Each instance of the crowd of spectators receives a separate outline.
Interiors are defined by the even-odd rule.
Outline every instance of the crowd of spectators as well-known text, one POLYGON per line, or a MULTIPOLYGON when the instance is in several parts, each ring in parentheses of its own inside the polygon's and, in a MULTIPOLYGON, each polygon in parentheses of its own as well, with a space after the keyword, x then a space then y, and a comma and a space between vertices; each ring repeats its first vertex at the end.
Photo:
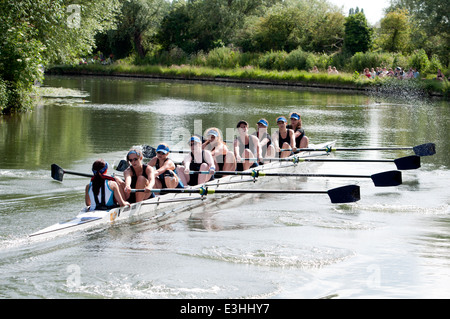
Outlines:
POLYGON ((369 68, 365 68, 362 75, 370 79, 374 79, 377 77, 382 78, 386 77, 390 77, 400 79, 416 79, 420 78, 420 73, 414 68, 409 68, 409 70, 408 71, 404 70, 400 67, 396 67, 395 69, 383 67, 384 68, 378 67, 375 69, 373 68, 372 67, 370 71, 369 68))
MULTIPOLYGON (((391 68, 381 67, 377 67, 375 68, 365 68, 362 74, 363 77, 367 77, 368 79, 383 78, 388 77, 400 79, 420 79, 420 72, 415 68, 409 68, 408 72, 400 67, 396 67, 395 69, 391 68)), ((442 81, 447 80, 445 76, 439 68, 437 73, 436 80, 442 81)), ((340 74, 335 67, 329 66, 327 70, 329 75, 336 74, 340 74)), ((319 69, 315 66, 308 72, 315 73, 319 73, 319 69)), ((450 82, 450 77, 448 79, 450 82)))

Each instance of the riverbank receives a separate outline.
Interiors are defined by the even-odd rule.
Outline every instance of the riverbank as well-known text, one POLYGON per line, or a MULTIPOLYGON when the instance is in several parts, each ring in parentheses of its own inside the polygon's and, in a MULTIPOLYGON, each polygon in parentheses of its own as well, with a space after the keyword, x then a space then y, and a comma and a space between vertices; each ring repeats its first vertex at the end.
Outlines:
POLYGON ((169 67, 154 65, 136 65, 116 63, 110 65, 94 64, 72 65, 60 65, 49 68, 45 73, 53 75, 109 76, 143 78, 149 78, 171 80, 179 80, 202 81, 224 83, 238 83, 260 85, 283 86, 303 87, 313 89, 347 91, 367 93, 397 94, 399 90, 415 91, 417 94, 427 96, 450 97, 450 90, 448 82, 439 82, 427 79, 413 80, 383 79, 367 79, 357 74, 342 73, 335 75, 330 75, 326 73, 313 73, 295 70, 285 71, 264 70, 258 68, 248 67, 229 69, 210 68, 186 65, 173 65, 169 67))

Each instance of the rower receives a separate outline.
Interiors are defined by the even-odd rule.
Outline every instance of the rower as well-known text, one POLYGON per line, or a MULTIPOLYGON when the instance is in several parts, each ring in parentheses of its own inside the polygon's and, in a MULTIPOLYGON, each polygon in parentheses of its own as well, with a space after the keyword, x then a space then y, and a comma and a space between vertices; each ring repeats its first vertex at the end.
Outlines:
POLYGON ((265 158, 266 157, 271 158, 275 157, 275 149, 273 145, 272 144, 272 139, 270 135, 268 133, 268 127, 269 123, 266 119, 262 118, 257 123, 257 131, 252 134, 258 137, 258 138, 261 151, 261 157, 265 158))
POLYGON ((305 132, 303 128, 302 127, 302 122, 300 114, 296 112, 291 112, 289 116, 291 125, 287 125, 287 129, 291 129, 294 131, 296 148, 308 148, 309 143, 309 139, 306 135, 305 137, 305 132))
MULTIPOLYGON (((206 140, 202 146, 203 149, 210 150, 214 160, 215 167, 220 171, 236 171, 236 162, 234 154, 229 150, 226 144, 223 140, 219 129, 212 127, 205 131, 206 140)), ((217 175, 214 177, 223 177, 217 175)))
POLYGON ((155 183, 155 179, 151 165, 142 164, 143 156, 141 151, 137 149, 131 149, 127 155, 127 160, 131 165, 124 172, 124 180, 125 178, 124 187, 125 197, 130 203, 139 202, 151 198, 156 197, 151 191, 155 183), (139 192, 137 193, 131 192, 132 189, 145 189, 145 192, 139 192))
POLYGON ((248 124, 245 120, 240 120, 237 125, 238 135, 234 141, 234 153, 236 158, 237 164, 236 171, 242 171, 259 166, 257 162, 245 160, 247 158, 257 158, 259 162, 261 152, 258 138, 254 135, 249 135, 248 130, 248 124))
POLYGON ((274 133, 272 137, 274 146, 280 158, 284 158, 292 155, 295 150, 295 146, 294 131, 291 129, 287 129, 286 125, 287 121, 285 117, 281 116, 276 119, 279 130, 274 133), (286 151, 281 151, 282 148, 286 151))
POLYGON ((130 203, 124 200, 124 195, 121 191, 119 186, 114 177, 107 176, 108 164, 102 158, 94 162, 92 166, 92 171, 94 175, 92 178, 90 183, 86 186, 85 193, 85 200, 86 206, 88 206, 90 211, 99 210, 105 210, 121 206, 130 206, 130 203))
POLYGON ((155 182, 155 187, 159 189, 166 188, 184 188, 183 184, 178 176, 175 171, 176 167, 173 161, 168 158, 170 151, 169 147, 166 143, 161 143, 156 149, 156 157, 152 158, 148 164, 154 168, 155 182))
POLYGON ((190 154, 186 156, 183 162, 184 165, 178 166, 177 171, 181 180, 184 185, 194 186, 199 184, 203 184, 209 181, 215 172, 215 167, 213 158, 209 150, 202 150, 202 143, 201 139, 197 136, 192 136, 189 141, 191 150, 190 154), (190 171, 209 171, 209 174, 190 174, 190 171))

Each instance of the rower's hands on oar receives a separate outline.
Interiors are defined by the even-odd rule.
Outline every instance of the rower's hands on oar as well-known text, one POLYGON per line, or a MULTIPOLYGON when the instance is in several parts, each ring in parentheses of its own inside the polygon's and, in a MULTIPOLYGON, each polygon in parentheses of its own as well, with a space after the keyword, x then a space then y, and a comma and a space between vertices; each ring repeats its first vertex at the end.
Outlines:
POLYGON ((128 185, 127 184, 124 188, 124 191, 126 195, 131 194, 132 190, 130 186, 128 185))

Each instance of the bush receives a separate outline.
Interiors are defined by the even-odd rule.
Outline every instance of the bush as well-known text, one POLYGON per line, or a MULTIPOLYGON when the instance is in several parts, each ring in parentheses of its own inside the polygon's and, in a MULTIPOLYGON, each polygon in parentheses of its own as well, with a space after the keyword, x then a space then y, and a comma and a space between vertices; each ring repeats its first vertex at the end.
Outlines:
POLYGON ((440 70, 444 72, 443 67, 437 55, 433 55, 430 61, 428 69, 428 73, 437 74, 438 69, 442 69, 440 70))
MULTIPOLYGON (((322 54, 314 56, 315 58, 314 65, 318 67, 320 71, 321 70, 323 69, 323 70, 327 69, 328 66, 332 64, 332 57, 324 53, 325 54, 322 54)), ((335 65, 334 63, 333 65, 335 65)))
POLYGON ((316 59, 313 53, 305 52, 300 48, 299 48, 295 50, 290 52, 287 56, 285 60, 284 67, 285 70, 291 70, 295 69, 300 70, 307 70, 312 69, 315 64, 316 66, 316 59))
POLYGON ((285 61, 288 54, 284 51, 272 51, 263 55, 258 59, 257 66, 264 69, 271 70, 281 70, 285 69, 285 61))
POLYGON ((219 47, 210 51, 206 58, 206 66, 212 67, 223 68, 234 68, 239 66, 239 59, 240 53, 229 48, 225 47, 219 47))
POLYGON ((395 53, 394 55, 393 53, 393 61, 391 65, 389 65, 393 68, 397 67, 398 66, 404 68, 402 69, 407 69, 409 63, 408 62, 408 57, 406 57, 399 53, 395 53))
POLYGON ((409 58, 409 59, 408 63, 410 67, 415 68, 420 72, 426 72, 429 68, 430 62, 426 53, 425 50, 421 49, 422 50, 415 51, 409 58))
POLYGON ((358 51, 350 60, 350 67, 354 70, 362 71, 366 68, 387 67, 391 67, 394 60, 392 56, 387 53, 373 52, 369 52, 363 53, 358 51))

